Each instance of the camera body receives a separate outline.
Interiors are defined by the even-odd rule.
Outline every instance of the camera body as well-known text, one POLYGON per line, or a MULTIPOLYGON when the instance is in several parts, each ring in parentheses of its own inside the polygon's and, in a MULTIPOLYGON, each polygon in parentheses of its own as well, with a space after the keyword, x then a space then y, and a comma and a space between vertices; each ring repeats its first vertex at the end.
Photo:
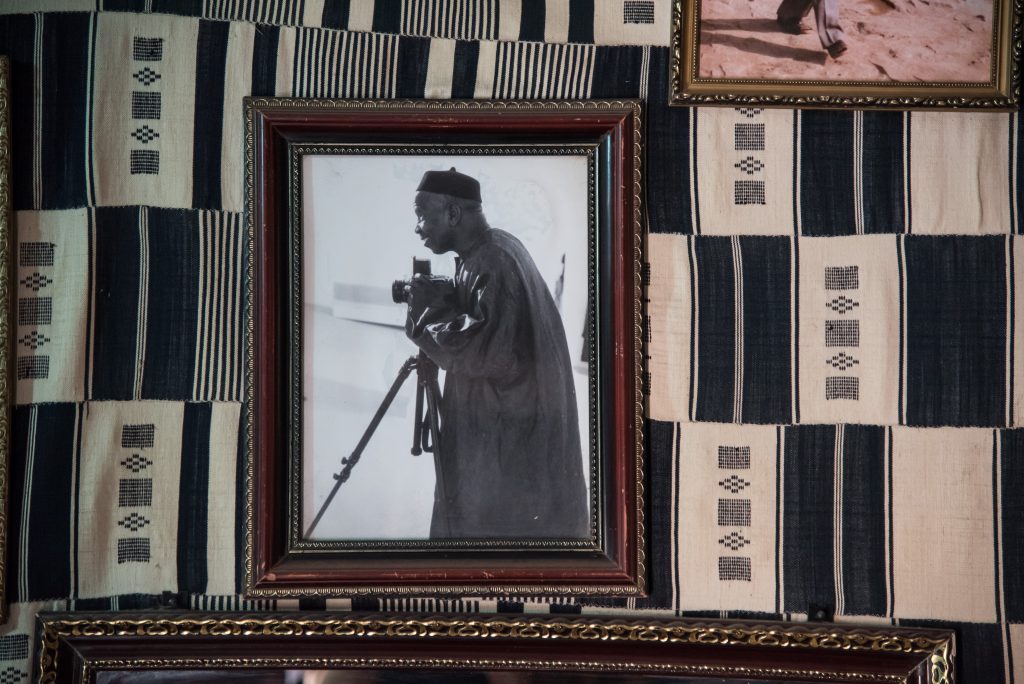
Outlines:
MULTIPOLYGON (((411 285, 411 279, 409 280, 395 280, 392 284, 392 296, 393 302, 397 304, 408 303, 408 298, 406 288, 411 285)), ((417 275, 431 276, 431 263, 429 259, 421 259, 413 257, 413 265, 412 274, 414 278, 417 275)))

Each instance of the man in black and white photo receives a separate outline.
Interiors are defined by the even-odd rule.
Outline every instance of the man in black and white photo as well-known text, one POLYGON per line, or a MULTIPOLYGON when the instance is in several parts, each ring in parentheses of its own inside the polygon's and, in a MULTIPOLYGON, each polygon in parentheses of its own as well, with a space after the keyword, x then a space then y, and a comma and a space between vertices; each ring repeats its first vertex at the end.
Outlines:
POLYGON ((418 186, 414 204, 417 234, 427 249, 438 255, 454 252, 456 259, 455 281, 417 276, 409 284, 406 335, 445 372, 434 504, 430 530, 430 538, 586 538, 591 536, 572 367, 561 317, 550 292, 527 249, 510 233, 490 226, 483 212, 478 180, 453 169, 426 172, 418 186))

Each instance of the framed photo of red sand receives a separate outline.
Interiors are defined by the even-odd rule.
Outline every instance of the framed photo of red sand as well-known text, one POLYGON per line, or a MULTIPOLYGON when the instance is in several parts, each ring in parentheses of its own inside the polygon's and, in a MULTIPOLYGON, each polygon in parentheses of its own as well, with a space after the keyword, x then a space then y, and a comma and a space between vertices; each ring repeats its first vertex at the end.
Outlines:
POLYGON ((1012 110, 1019 106, 1022 0, 936 0, 924 3, 913 0, 674 0, 670 85, 670 105, 723 105, 752 104, 772 106, 914 109, 945 108, 1012 110))

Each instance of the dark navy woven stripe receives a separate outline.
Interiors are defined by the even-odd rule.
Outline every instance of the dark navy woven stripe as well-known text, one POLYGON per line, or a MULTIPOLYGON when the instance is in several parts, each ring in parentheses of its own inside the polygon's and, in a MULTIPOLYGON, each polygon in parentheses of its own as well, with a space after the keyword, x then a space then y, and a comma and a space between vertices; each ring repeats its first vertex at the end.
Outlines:
POLYGON ((42 187, 42 209, 54 209, 80 207, 88 204, 86 189, 86 146, 91 142, 85 132, 89 55, 89 23, 92 15, 85 13, 45 14, 43 37, 43 56, 42 60, 43 88, 41 95, 42 123, 42 175, 45 180, 42 187))
POLYGON ((399 37, 398 48, 398 58, 396 92, 396 97, 420 98, 424 96, 428 65, 431 40, 429 38, 407 37, 399 37))
POLYGON ((649 91, 655 95, 649 98, 646 110, 646 126, 651 130, 659 131, 659 144, 647 146, 645 161, 648 225, 652 233, 693 233, 692 219, 690 167, 690 109, 668 107, 663 95, 668 90, 668 49, 651 49, 649 77, 649 91))
POLYGON ((695 239, 697 263, 697 306, 699 326, 697 333, 697 387, 696 420, 712 422, 733 422, 735 354, 736 342, 735 298, 735 282, 731 239, 726 237, 700 237, 695 239))
POLYGON ((790 292, 790 241, 788 237, 742 237, 740 241, 743 269, 743 323, 744 357, 742 420, 746 423, 788 423, 791 415, 790 292))
POLYGON ((903 112, 863 112, 863 205, 865 233, 885 233, 902 232, 904 223, 904 167, 903 112))
POLYGON ((643 48, 631 46, 599 46, 595 48, 591 95, 593 99, 608 98, 633 98, 640 97, 640 83, 642 75, 641 67, 643 63, 643 48))
POLYGON ((179 592, 205 593, 207 585, 207 545, 209 472, 212 405, 208 403, 186 403, 183 420, 177 544, 178 578, 179 592))
POLYGON ((545 29, 546 0, 521 0, 521 10, 520 27, 518 39, 522 41, 544 41, 545 29))
POLYGON ((853 151, 853 112, 846 112, 804 110, 796 114, 801 118, 800 163, 799 187, 802 235, 850 235, 855 232, 854 214, 853 151))
POLYGON ((884 615, 886 610, 885 517, 885 427, 849 425, 844 427, 842 481, 842 569, 844 596, 844 613, 852 615, 884 615))
MULTIPOLYGON (((133 398, 134 388, 140 278, 140 247, 138 221, 139 207, 106 207, 96 209, 95 281, 93 301, 94 311, 92 399, 126 400, 133 398)), ((170 259, 170 254, 156 255, 158 259, 170 259)))
POLYGON ((254 96, 274 96, 276 92, 276 75, 280 30, 278 26, 261 25, 256 28, 254 40, 251 93, 254 96))
POLYGON ((649 526, 650 533, 647 559, 649 597, 638 602, 637 607, 659 608, 671 605, 674 561, 672 554, 673 543, 672 536, 673 502, 672 491, 675 423, 651 420, 646 423, 646 463, 648 468, 649 526))
POLYGON ((1005 620, 1018 623, 1024 622, 1024 541, 1024 429, 1001 430, 1001 480, 1002 554, 1003 558, 1002 567, 1004 592, 1005 620))
POLYGON ((168 209, 149 209, 148 231, 150 260, 146 346, 141 397, 148 399, 188 399, 192 397, 197 340, 197 324, 199 313, 199 239, 198 212, 168 209))
POLYGON ((475 87, 479 58, 479 49, 480 43, 476 41, 460 41, 456 42, 451 94, 453 99, 472 98, 475 92, 475 87))
POLYGON ((907 306, 907 371, 907 407, 906 424, 921 426, 977 426, 1000 427, 1005 424, 1006 380, 1006 317, 1005 238, 997 236, 953 237, 909 236, 905 238, 907 306))
POLYGON ((12 165, 10 180, 14 210, 32 209, 32 169, 34 94, 33 79, 34 75, 33 60, 36 15, 27 14, 0 17, 0 48, 10 59, 10 91, 9 110, 11 130, 16 133, 10 136, 11 153, 9 157, 12 165))
POLYGON ((218 209, 222 206, 221 188, 222 138, 224 114, 224 95, 229 22, 200 20, 198 30, 196 56, 195 100, 193 154, 192 205, 197 208, 218 209))
POLYGON ((594 43, 594 6, 595 0, 569 0, 569 13, 568 42, 587 43, 594 43))
POLYGON ((400 33, 401 29, 401 13, 402 2, 374 2, 374 8, 372 24, 372 30, 375 32, 392 33, 400 33))
POLYGON ((785 612, 806 612, 811 603, 823 606, 835 606, 835 584, 833 556, 834 509, 834 476, 835 428, 831 426, 793 426, 786 428, 784 466, 783 558, 784 608, 785 612))
POLYGON ((322 26, 326 28, 342 29, 346 29, 347 27, 350 10, 350 0, 324 0, 324 7, 321 20, 322 26))
MULTIPOLYGON (((71 595, 71 584, 69 550, 72 546, 71 525, 72 478, 70 464, 72 460, 76 435, 74 429, 78 406, 72 403, 39 405, 35 436, 35 450, 30 503, 29 534, 27 546, 29 574, 23 579, 28 585, 28 596, 18 596, 17 601, 37 600, 71 595)), ((21 526, 15 525, 10 530, 19 530, 21 526)), ((11 511, 16 515, 21 511, 11 511)))

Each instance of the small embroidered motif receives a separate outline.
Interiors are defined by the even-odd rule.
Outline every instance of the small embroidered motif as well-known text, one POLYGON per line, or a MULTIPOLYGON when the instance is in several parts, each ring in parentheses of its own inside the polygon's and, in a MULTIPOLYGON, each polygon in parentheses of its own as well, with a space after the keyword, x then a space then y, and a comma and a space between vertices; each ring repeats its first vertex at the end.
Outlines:
POLYGON ((144 144, 147 144, 159 137, 159 133, 147 125, 144 125, 131 132, 130 135, 144 144))
POLYGON ((52 297, 32 297, 30 298, 19 298, 18 303, 18 325, 47 325, 51 323, 52 317, 52 297))
POLYGON ((827 303, 827 307, 838 313, 844 314, 859 306, 859 302, 855 301, 843 295, 840 296, 831 300, 827 303))
POLYGON ((26 357, 18 357, 17 362, 17 380, 44 379, 48 379, 49 363, 49 356, 28 356, 26 357))
POLYGON ((19 265, 23 267, 30 266, 54 266, 55 243, 45 242, 24 242, 19 245, 19 265))
POLYGON ((137 79, 141 83, 146 86, 150 86, 157 80, 161 78, 160 74, 156 72, 148 66, 133 73, 133 77, 137 79))
POLYGON ((736 551, 750 544, 752 542, 741 533, 734 531, 718 540, 720 544, 733 551, 736 551))
POLYGON ((147 518, 135 512, 134 512, 118 521, 118 525, 123 527, 133 532, 138 531, 152 522, 147 518))
POLYGON ((150 554, 150 538, 132 537, 130 538, 119 538, 117 556, 119 564, 131 562, 149 562, 151 557, 150 554))
POLYGON ((33 273, 23 278, 19 281, 22 285, 36 292, 54 282, 51 278, 42 274, 34 271, 33 273))
POLYGON ((765 110, 762 108, 751 108, 741 107, 734 110, 742 115, 747 118, 753 118, 757 115, 761 114, 765 110))
POLYGON ((623 7, 623 24, 651 24, 655 23, 654 13, 655 11, 655 5, 654 0, 624 0, 623 7))
POLYGON ((748 499, 718 499, 718 526, 750 526, 751 522, 751 501, 748 499))
POLYGON ((37 331, 32 331, 19 338, 19 343, 33 350, 33 351, 43 346, 52 340, 43 334, 37 331))
POLYGON ((748 557, 719 557, 719 579, 722 581, 751 581, 751 559, 748 557))
POLYGON ((158 174, 160 162, 159 151, 153 150, 131 150, 130 163, 130 174, 158 174))
POLYGON ((743 490, 752 483, 734 474, 723 480, 719 481, 719 485, 731 493, 736 494, 743 490))
POLYGON ((825 345, 828 347, 855 347, 859 346, 860 335, 859 320, 827 320, 825 323, 825 345))
POLYGON ((13 660, 20 659, 28 657, 28 644, 29 638, 27 634, 11 634, 0 637, 0 661, 13 660))
POLYGON ((762 171, 765 167, 761 161, 749 155, 733 165, 736 168, 748 175, 753 175, 758 172, 762 171))
POLYGON ((152 120, 161 118, 161 92, 132 91, 132 119, 145 119, 152 120))
POLYGON ((859 266, 825 266, 825 288, 828 290, 846 290, 859 288, 859 266))
POLYGON ((734 203, 738 205, 744 205, 755 204, 762 205, 766 204, 765 191, 765 181, 741 180, 736 180, 734 183, 734 203))
POLYGON ((859 378, 855 377, 837 376, 826 377, 825 393, 826 395, 826 400, 844 399, 851 400, 859 400, 859 378))
POLYGON ((154 447, 155 437, 155 424, 127 424, 122 426, 121 447, 126 449, 149 448, 154 447))
POLYGON ((842 371, 846 371, 853 366, 859 364, 859 360, 843 352, 841 352, 827 359, 827 363, 833 367, 842 371))
POLYGON ((721 469, 750 469, 750 456, 751 452, 749 446, 718 446, 718 467, 721 469))
POLYGON ((139 61, 162 61, 163 38, 133 37, 133 59, 139 61))
POLYGON ((734 149, 742 151, 759 151, 765 149, 765 124, 761 123, 753 124, 739 123, 734 125, 734 149))
POLYGON ((121 507, 151 506, 153 497, 153 480, 149 478, 123 478, 119 480, 119 492, 118 505, 121 507))
POLYGON ((153 461, 139 454, 132 454, 131 456, 119 461, 121 465, 134 473, 138 473, 152 465, 153 461))

